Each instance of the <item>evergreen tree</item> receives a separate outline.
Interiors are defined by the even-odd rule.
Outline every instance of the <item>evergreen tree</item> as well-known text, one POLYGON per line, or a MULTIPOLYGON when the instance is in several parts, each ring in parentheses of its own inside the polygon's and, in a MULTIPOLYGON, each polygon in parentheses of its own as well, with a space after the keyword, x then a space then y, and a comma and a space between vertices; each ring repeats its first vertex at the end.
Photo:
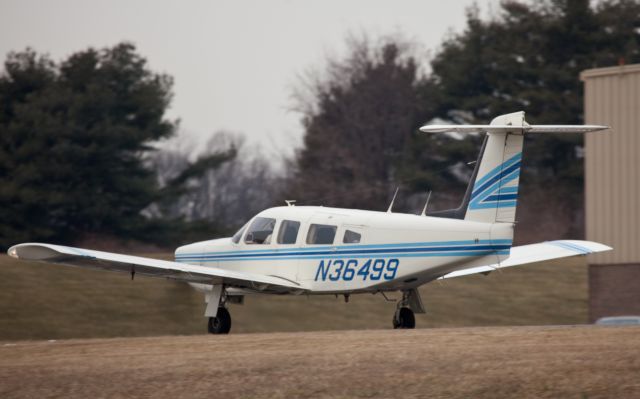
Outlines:
POLYGON ((88 49, 74 54, 58 65, 45 56, 30 50, 10 54, 5 63, 5 71, 0 77, 0 221, 0 243, 3 247, 26 240, 66 241, 86 232, 123 233, 133 231, 145 222, 140 212, 158 197, 158 190, 155 175, 144 163, 141 155, 150 149, 149 143, 173 135, 176 123, 163 118, 171 99, 172 80, 169 76, 154 73, 148 69, 145 59, 136 54, 133 44, 124 43, 101 50, 88 49))
MULTIPOLYGON (((548 0, 540 2, 511 1, 503 1, 497 16, 488 20, 482 20, 476 7, 468 10, 466 31, 444 42, 431 64, 432 70, 431 80, 438 99, 437 116, 459 122, 488 123, 490 119, 500 114, 524 110, 530 123, 543 124, 560 124, 583 123, 583 94, 579 74, 585 69, 616 65, 620 62, 640 62, 640 3, 636 1, 614 0, 599 2, 592 7, 589 0, 548 0)), ((581 135, 547 135, 528 139, 525 171, 532 171, 525 180, 558 184, 581 192, 583 167, 580 158, 581 135)))

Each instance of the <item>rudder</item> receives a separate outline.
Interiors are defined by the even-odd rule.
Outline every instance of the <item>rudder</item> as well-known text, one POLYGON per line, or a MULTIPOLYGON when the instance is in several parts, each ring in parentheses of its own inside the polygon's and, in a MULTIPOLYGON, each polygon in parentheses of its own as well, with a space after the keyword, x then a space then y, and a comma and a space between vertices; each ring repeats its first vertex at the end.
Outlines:
POLYGON ((491 125, 509 125, 514 127, 513 131, 499 132, 487 132, 488 138, 479 169, 465 216, 465 220, 491 223, 497 222, 514 223, 515 219, 523 143, 523 128, 526 124, 523 111, 499 116, 492 120, 491 125))

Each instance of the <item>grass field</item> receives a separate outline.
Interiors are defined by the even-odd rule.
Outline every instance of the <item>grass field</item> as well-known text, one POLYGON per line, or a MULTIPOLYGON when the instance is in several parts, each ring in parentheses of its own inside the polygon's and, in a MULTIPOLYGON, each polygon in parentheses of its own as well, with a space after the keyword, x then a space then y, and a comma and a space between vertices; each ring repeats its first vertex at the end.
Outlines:
MULTIPOLYGON (((0 259, 0 340, 48 339, 199 334, 205 332, 204 305, 202 296, 185 284, 165 280, 140 277, 131 282, 130 275, 18 261, 2 255, 0 259)), ((426 285, 421 290, 427 310, 427 315, 417 315, 418 328, 503 325, 581 324, 587 322, 587 271, 584 258, 574 258, 504 270, 486 276, 469 276, 426 285)), ((273 332, 366 329, 390 328, 395 303, 384 301, 382 295, 353 295, 349 304, 332 296, 304 297, 247 296, 244 306, 231 306, 233 321, 232 332, 273 332)))
POLYGON ((505 398, 640 398, 640 336, 636 327, 565 326, 561 327, 480 327, 445 329, 385 330, 250 334, 219 336, 204 335, 183 337, 130 338, 0 343, 0 398, 53 398, 138 397, 171 398, 179 397, 250 398, 466 398, 484 399, 505 398))

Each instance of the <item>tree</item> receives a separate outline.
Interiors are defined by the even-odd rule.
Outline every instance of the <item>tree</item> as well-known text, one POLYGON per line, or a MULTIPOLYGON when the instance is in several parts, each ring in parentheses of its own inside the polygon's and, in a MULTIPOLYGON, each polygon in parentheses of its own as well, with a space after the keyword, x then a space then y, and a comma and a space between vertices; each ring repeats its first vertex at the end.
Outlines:
POLYGON ((419 100, 417 87, 422 80, 416 60, 410 53, 410 49, 397 40, 387 39, 378 47, 374 47, 367 39, 351 40, 349 54, 343 61, 330 60, 325 78, 318 78, 317 74, 311 77, 304 87, 309 93, 299 105, 305 130, 304 146, 297 156, 293 188, 289 195, 302 203, 320 203, 327 205, 380 209, 387 203, 400 158, 410 135, 425 118, 425 104, 419 100))
MULTIPOLYGON (((498 17, 485 21, 480 18, 477 9, 470 9, 467 16, 467 30, 447 40, 432 62, 432 81, 438 94, 438 116, 451 119, 464 115, 467 122, 486 122, 496 115, 522 109, 526 111, 528 120, 534 123, 583 123, 583 101, 582 84, 578 78, 581 71, 590 68, 616 65, 622 60, 629 62, 640 62, 640 3, 633 1, 604 1, 591 8, 589 0, 555 0, 536 3, 503 1, 498 17)), ((530 140, 527 151, 536 174, 544 179, 557 179, 557 184, 581 187, 582 167, 577 149, 581 144, 581 135, 543 136, 530 140)))
POLYGON ((166 188, 181 182, 185 183, 184 190, 164 203, 157 203, 146 211, 155 218, 166 219, 184 219, 188 221, 206 223, 209 227, 206 238, 211 238, 215 232, 226 233, 236 229, 255 214, 277 203, 276 197, 281 194, 283 178, 277 176, 272 167, 273 161, 265 157, 255 148, 246 145, 244 136, 225 132, 218 132, 212 136, 204 147, 199 159, 224 159, 224 163, 196 175, 189 174, 189 160, 193 152, 189 145, 183 145, 182 149, 175 146, 161 150, 153 155, 151 162, 159 177, 162 186, 166 188), (190 176, 185 181, 184 176, 190 176))
MULTIPOLYGON (((352 42, 348 58, 329 61, 325 79, 314 77, 307 86, 310 93, 300 107, 305 130, 304 145, 296 159, 296 170, 291 197, 316 203, 383 210, 395 185, 403 183, 410 196, 435 188, 437 197, 460 198, 470 170, 465 164, 476 159, 480 137, 468 136, 460 139, 446 135, 425 135, 417 131, 419 126, 434 119, 458 123, 487 123, 495 116, 524 109, 530 123, 583 123, 582 86, 578 74, 585 69, 640 61, 640 2, 628 0, 606 0, 592 4, 587 0, 547 0, 539 2, 502 1, 498 14, 491 18, 482 20, 476 7, 468 10, 466 30, 444 41, 431 61, 431 72, 427 76, 419 73, 423 59, 411 54, 399 40, 384 40, 377 46, 366 40, 352 42)), ((522 181, 525 201, 519 212, 530 226, 520 230, 535 229, 541 204, 546 207, 542 210, 556 209, 551 220, 560 220, 556 235, 580 235, 582 229, 579 204, 582 194, 582 137, 578 135, 541 136, 527 139, 522 181), (543 184, 554 189, 539 193, 538 187, 543 184)))
POLYGON ((159 197, 154 171, 145 165, 141 155, 150 150, 149 143, 172 136, 177 123, 164 118, 171 99, 172 80, 169 76, 152 72, 132 44, 122 43, 113 47, 100 50, 89 49, 74 54, 59 64, 31 50, 9 54, 5 63, 5 71, 0 77, 0 221, 0 245, 5 246, 25 240, 43 240, 66 241, 88 232, 124 233, 133 231, 146 221, 139 212, 159 197))
MULTIPOLYGON (((592 6, 589 0, 548 0, 541 2, 502 1, 498 15, 487 20, 480 19, 477 7, 468 10, 466 30, 445 41, 433 60, 429 88, 437 103, 436 116, 456 122, 487 123, 493 116, 525 109, 529 123, 543 124, 583 123, 583 93, 579 75, 581 71, 590 68, 616 65, 621 62, 633 63, 640 62, 640 5, 637 1, 613 0, 598 2, 592 6)), ((522 181, 526 198, 532 198, 541 184, 555 189, 545 191, 544 200, 551 204, 556 203, 561 209, 560 213, 576 212, 572 234, 580 234, 582 230, 580 214, 582 208, 574 206, 581 201, 583 166, 581 156, 582 135, 542 135, 527 138, 522 181)))

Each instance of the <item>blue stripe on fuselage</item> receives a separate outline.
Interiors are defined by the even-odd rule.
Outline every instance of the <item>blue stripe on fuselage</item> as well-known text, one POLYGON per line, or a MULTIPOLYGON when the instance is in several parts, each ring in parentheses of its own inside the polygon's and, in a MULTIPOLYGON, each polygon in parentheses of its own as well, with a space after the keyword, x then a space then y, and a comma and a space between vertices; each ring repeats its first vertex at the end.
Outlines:
POLYGON ((283 257, 292 256, 329 255, 334 254, 347 255, 370 254, 388 254, 419 252, 436 252, 459 251, 485 251, 509 249, 510 245, 504 245, 500 246, 481 246, 459 247, 443 247, 421 248, 384 249, 372 250, 351 250, 335 251, 297 252, 266 254, 261 255, 255 254, 216 255, 207 255, 193 256, 202 259, 210 259, 215 258, 219 259, 228 258, 237 258, 269 256, 283 257))
POLYGON ((371 257, 380 255, 407 256, 414 254, 418 256, 457 256, 464 254, 475 255, 480 252, 487 253, 498 251, 509 251, 511 244, 511 240, 493 240, 494 244, 486 245, 491 240, 482 240, 477 244, 473 241, 460 241, 455 243, 464 243, 468 245, 449 246, 433 245, 421 247, 415 244, 402 244, 406 247, 393 247, 379 248, 385 246, 384 244, 371 249, 362 248, 371 246, 339 247, 334 250, 333 247, 313 248, 303 248, 293 249, 282 252, 278 250, 250 251, 221 252, 217 253, 213 252, 200 254, 183 254, 176 256, 176 260, 193 261, 218 260, 267 259, 310 258, 319 258, 331 256, 371 257))
MULTIPOLYGON (((256 261, 279 260, 288 260, 341 259, 357 259, 380 258, 380 254, 370 255, 362 255, 347 257, 341 254, 336 254, 332 255, 295 256, 283 258, 281 257, 267 257, 245 258, 235 259, 237 258, 217 259, 203 259, 198 261, 203 263, 231 261, 256 261)), ((509 255, 509 250, 501 250, 495 251, 476 251, 454 252, 431 253, 397 254, 389 255, 395 258, 412 257, 412 258, 421 257, 451 257, 499 255, 509 255)), ((176 260, 179 262, 186 263, 195 261, 193 260, 176 260)))
MULTIPOLYGON (((256 250, 247 250, 197 253, 197 257, 211 254, 216 255, 247 254, 264 254, 283 253, 307 251, 317 251, 325 249, 350 250, 358 249, 403 248, 428 247, 439 246, 476 245, 511 245, 512 239, 498 239, 490 240, 482 239, 477 241, 473 240, 446 241, 424 242, 401 243, 379 244, 359 244, 337 245, 317 245, 304 248, 295 247, 291 248, 276 248, 256 250)), ((196 256, 195 252, 188 254, 177 254, 175 258, 184 257, 189 257, 196 256)), ((257 243, 252 246, 259 246, 257 243)))

